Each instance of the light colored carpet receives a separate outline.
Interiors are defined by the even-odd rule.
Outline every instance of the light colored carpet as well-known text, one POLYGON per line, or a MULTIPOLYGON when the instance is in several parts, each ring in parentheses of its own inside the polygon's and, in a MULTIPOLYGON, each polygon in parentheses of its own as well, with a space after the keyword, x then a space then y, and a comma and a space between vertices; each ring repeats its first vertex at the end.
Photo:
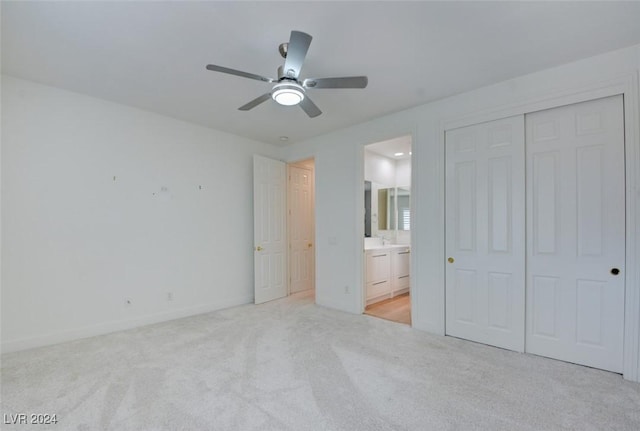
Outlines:
POLYGON ((640 430, 640 384, 626 382, 618 375, 534 356, 515 353, 460 340, 430 335, 403 325, 371 317, 352 315, 315 306, 307 294, 256 306, 250 305, 44 348, 4 355, 2 359, 2 413, 56 413, 60 422, 54 426, 4 425, 2 429, 119 430, 466 430, 640 430))

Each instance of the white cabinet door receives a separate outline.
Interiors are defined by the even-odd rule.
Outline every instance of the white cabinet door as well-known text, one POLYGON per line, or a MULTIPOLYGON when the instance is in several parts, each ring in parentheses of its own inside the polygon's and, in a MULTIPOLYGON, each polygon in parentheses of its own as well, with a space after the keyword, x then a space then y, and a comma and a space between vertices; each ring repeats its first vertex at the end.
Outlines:
POLYGON ((410 288, 410 248, 409 247, 396 249, 393 252, 392 268, 393 278, 392 288, 394 296, 400 292, 410 288))
POLYGON ((446 132, 446 256, 451 262, 446 263, 446 334, 517 351, 524 351, 525 294, 524 285, 525 242, 524 197, 524 116, 518 116, 446 132))
POLYGON ((390 255, 388 251, 373 251, 368 256, 368 269, 369 269, 368 273, 370 277, 368 281, 372 282, 376 282, 390 279, 390 255))
POLYGON ((526 116, 527 162, 527 352, 617 372, 622 372, 623 350, 625 232, 624 132, 622 95, 534 113, 526 116))
POLYGON ((387 250, 372 250, 366 252, 365 258, 366 260, 366 296, 367 304, 374 302, 369 300, 379 300, 389 296, 391 292, 391 267, 390 252, 387 250))
POLYGON ((366 298, 368 302, 367 304, 380 301, 389 297, 391 290, 391 282, 388 278, 387 280, 381 280, 376 282, 372 282, 367 284, 367 294, 366 298), (374 299, 376 301, 368 301, 374 299))
POLYGON ((254 155, 254 271, 255 275, 254 288, 254 296, 256 304, 287 296, 286 273, 287 273, 285 220, 286 202, 286 173, 285 163, 260 156, 254 155))

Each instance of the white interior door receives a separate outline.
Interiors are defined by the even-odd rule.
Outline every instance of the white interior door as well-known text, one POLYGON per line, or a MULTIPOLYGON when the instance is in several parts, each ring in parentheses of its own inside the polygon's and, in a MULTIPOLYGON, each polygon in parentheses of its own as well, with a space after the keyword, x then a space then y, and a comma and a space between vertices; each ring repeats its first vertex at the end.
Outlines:
POLYGON ((314 229, 313 196, 313 170, 296 166, 289 166, 289 210, 290 272, 290 291, 294 293, 314 288, 314 229))
POLYGON ((525 241, 524 198, 524 116, 519 116, 476 125, 446 132, 446 254, 446 334, 517 351, 524 351, 525 294, 524 287, 525 241))
POLYGON ((526 116, 527 162, 527 333, 526 348, 528 352, 617 372, 622 372, 623 354, 625 232, 625 186, 623 104, 622 95, 533 113, 526 116))
POLYGON ((256 155, 254 155, 254 271, 255 275, 254 290, 255 303, 257 304, 283 297, 287 295, 286 275, 287 271, 286 248, 286 167, 283 162, 256 155))

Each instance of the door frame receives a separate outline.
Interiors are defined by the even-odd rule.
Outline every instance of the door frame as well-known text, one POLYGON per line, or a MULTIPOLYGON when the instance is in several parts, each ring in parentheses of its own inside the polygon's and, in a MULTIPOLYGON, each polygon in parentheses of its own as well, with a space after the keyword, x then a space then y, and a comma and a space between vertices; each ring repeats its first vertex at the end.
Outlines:
POLYGON ((356 179, 357 183, 357 196, 355 201, 358 209, 356 213, 356 233, 361 231, 362 235, 356 235, 357 265, 360 269, 358 281, 354 287, 354 292, 358 302, 357 309, 360 314, 364 314, 366 307, 366 271, 364 253, 364 231, 365 205, 364 201, 365 185, 365 166, 364 159, 366 146, 380 142, 402 137, 409 136, 411 140, 411 169, 410 200, 411 216, 410 243, 411 247, 410 260, 410 284, 409 291, 411 311, 411 327, 413 327, 415 309, 417 302, 415 295, 420 293, 415 287, 415 280, 414 276, 416 269, 415 254, 415 216, 416 194, 419 189, 416 184, 414 164, 416 149, 417 128, 413 128, 409 130, 401 130, 391 133, 386 133, 371 141, 361 143, 357 147, 356 179))
MULTIPOLYGON (((626 241, 625 248, 625 310, 624 333, 623 376, 626 380, 640 381, 640 265, 636 264, 640 258, 640 119, 638 71, 630 73, 576 89, 557 92, 551 96, 541 97, 534 97, 522 103, 504 105, 461 117, 455 117, 440 121, 438 140, 443 155, 445 146, 445 131, 504 118, 617 95, 623 95, 624 113, 625 160, 626 241)), ((441 183, 442 215, 442 230, 445 226, 445 192, 444 187, 445 181, 443 169, 441 183)), ((445 316, 445 301, 444 282, 442 288, 442 326, 444 335, 446 321, 445 316)), ((442 254, 442 265, 444 271, 446 255, 442 254)), ((443 254, 446 244, 442 243, 443 254)))
POLYGON ((309 160, 313 161, 312 178, 312 182, 311 187, 312 191, 313 213, 313 224, 312 228, 313 234, 313 279, 314 301, 315 303, 315 290, 317 283, 317 274, 316 270, 317 266, 317 241, 316 222, 317 218, 316 199, 316 180, 315 157, 311 156, 302 159, 286 162, 286 218, 287 250, 287 296, 291 295, 291 268, 290 261, 291 257, 290 216, 291 205, 290 198, 290 166, 305 167, 300 164, 309 160))

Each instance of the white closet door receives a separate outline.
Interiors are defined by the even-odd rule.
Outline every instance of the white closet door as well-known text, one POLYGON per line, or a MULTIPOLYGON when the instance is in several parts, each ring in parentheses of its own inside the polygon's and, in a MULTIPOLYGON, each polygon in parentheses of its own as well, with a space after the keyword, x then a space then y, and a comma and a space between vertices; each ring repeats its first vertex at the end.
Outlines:
POLYGON ((617 372, 622 372, 623 354, 625 228, 623 103, 621 95, 526 115, 527 168, 527 352, 617 372))
POLYGON ((446 132, 446 267, 446 334, 517 351, 524 351, 525 294, 524 287, 525 242, 524 197, 524 116, 518 116, 446 132))

